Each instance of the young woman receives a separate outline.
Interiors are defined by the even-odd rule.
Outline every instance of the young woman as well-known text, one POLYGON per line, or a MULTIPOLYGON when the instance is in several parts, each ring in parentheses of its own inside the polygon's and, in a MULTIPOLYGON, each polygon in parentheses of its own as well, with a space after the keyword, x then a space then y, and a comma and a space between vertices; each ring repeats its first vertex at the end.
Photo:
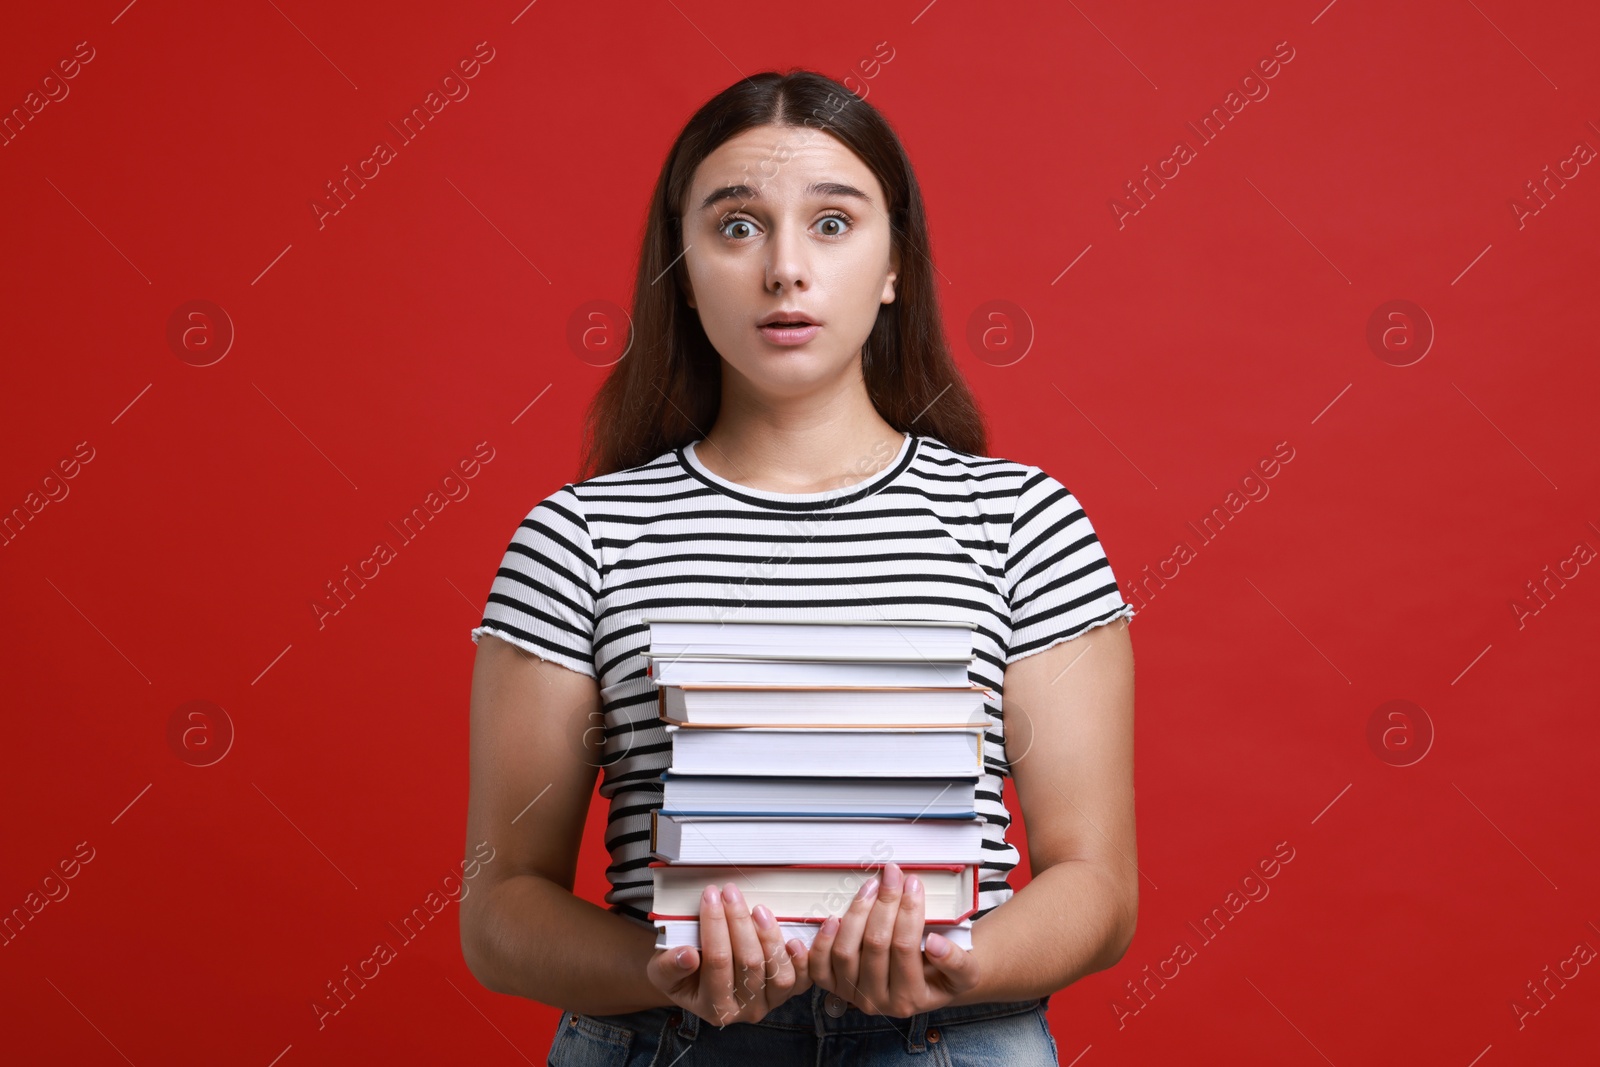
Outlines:
POLYGON ((1068 488, 1036 466, 988 456, 981 417, 944 341, 921 193, 899 139, 878 111, 823 75, 803 71, 744 78, 701 107, 675 141, 655 185, 634 292, 632 346, 611 371, 588 412, 585 477, 541 499, 515 530, 475 630, 468 843, 491 842, 497 855, 460 911, 464 958, 485 987, 565 1008, 550 1064, 621 1064, 719 1064, 884 1063, 942 1048, 951 1063, 1056 1063, 1044 1011, 1052 992, 1118 961, 1132 938, 1138 901, 1132 776, 1133 666, 1126 605, 1089 520, 1068 488), (887 862, 811 944, 781 942, 768 909, 748 906, 734 880, 706 888, 700 903, 701 949, 654 950, 649 828, 671 753, 643 657, 651 614, 733 619, 942 619, 974 624, 972 680, 993 690, 978 797, 985 851, 969 951, 923 928, 922 886, 887 862), (605 910, 571 893, 592 789, 602 767, 610 858, 605 910), (1020 857, 1008 837, 1002 778, 1012 777, 1026 822, 1032 881, 1016 893, 1005 879, 1020 857))

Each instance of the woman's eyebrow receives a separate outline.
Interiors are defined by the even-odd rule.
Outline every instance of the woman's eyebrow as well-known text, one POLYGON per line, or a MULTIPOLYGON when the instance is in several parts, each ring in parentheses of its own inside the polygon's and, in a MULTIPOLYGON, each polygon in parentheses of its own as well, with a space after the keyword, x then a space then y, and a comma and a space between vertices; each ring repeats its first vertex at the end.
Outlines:
MULTIPOLYGON (((840 182, 824 181, 807 184, 804 193, 820 197, 843 197, 859 199, 870 205, 873 203, 871 197, 856 187, 840 182)), ((700 210, 706 210, 727 199, 737 199, 743 201, 760 200, 759 190, 747 184, 740 183, 724 186, 714 190, 702 201, 700 210)))

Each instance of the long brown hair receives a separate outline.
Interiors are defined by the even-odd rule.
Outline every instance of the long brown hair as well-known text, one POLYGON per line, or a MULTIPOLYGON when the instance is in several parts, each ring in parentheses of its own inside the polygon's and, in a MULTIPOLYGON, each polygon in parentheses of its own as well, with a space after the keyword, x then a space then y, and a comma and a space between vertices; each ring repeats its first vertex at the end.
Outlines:
POLYGON ((807 126, 830 133, 855 152, 874 174, 887 196, 892 241, 899 257, 895 301, 881 307, 863 350, 862 371, 870 401, 884 420, 902 432, 935 437, 957 451, 986 455, 986 432, 980 411, 949 350, 941 320, 924 205, 912 167, 899 138, 881 113, 835 80, 811 71, 794 70, 762 73, 737 81, 702 106, 681 131, 662 166, 650 203, 633 295, 631 346, 611 370, 587 408, 581 463, 584 479, 639 466, 672 449, 700 439, 711 429, 720 408, 722 361, 684 297, 677 265, 683 253, 682 212, 696 167, 723 142, 754 126, 807 126))

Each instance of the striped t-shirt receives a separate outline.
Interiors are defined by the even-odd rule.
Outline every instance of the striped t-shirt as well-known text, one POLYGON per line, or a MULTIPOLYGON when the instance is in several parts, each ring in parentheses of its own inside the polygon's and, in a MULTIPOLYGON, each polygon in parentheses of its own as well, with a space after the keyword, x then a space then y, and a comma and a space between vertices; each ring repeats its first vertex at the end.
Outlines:
POLYGON ((931 619, 973 623, 974 656, 968 679, 993 691, 976 806, 983 825, 977 920, 1011 897, 1007 877, 1020 855, 1005 836, 1011 818, 1002 798, 1002 779, 1011 773, 1004 749, 1003 676, 1005 665, 1118 618, 1132 617, 1090 521, 1069 489, 1036 466, 957 451, 934 437, 908 435, 886 467, 887 448, 861 465, 877 472, 842 489, 806 494, 768 492, 738 485, 707 470, 689 444, 634 468, 564 485, 534 506, 514 532, 472 638, 490 633, 539 657, 597 679, 604 718, 601 796, 608 799, 608 909, 647 926, 652 899, 649 812, 659 807, 671 748, 642 653, 649 645, 648 617, 699 617, 737 621, 931 619))

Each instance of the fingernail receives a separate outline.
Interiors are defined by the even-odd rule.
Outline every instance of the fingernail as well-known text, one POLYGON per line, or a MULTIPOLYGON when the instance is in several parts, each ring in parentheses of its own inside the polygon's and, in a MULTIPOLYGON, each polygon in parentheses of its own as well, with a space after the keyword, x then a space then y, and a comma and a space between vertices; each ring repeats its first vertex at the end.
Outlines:
POLYGON ((820 934, 831 935, 835 933, 838 929, 840 924, 840 919, 836 916, 829 916, 823 923, 819 932, 820 934))
POLYGON ((744 901, 736 885, 729 883, 724 895, 728 902, 736 906, 742 905, 744 901))
POLYGON ((856 899, 861 900, 869 899, 876 893, 879 883, 877 878, 873 878, 864 884, 858 892, 856 899))
POLYGON ((689 967, 689 948, 683 948, 675 955, 675 960, 680 967, 689 967))
POLYGON ((908 892, 915 896, 921 893, 922 889, 922 885, 919 878, 913 875, 907 880, 906 887, 908 892))
POLYGON ((892 891, 896 891, 902 888, 903 882, 903 874, 898 865, 892 862, 884 869, 883 880, 883 888, 892 891))
POLYGON ((715 885, 708 885, 705 890, 703 896, 704 901, 714 907, 720 906, 722 902, 720 893, 715 885))
POLYGON ((776 925, 773 917, 769 909, 764 905, 758 903, 753 910, 753 916, 757 926, 763 929, 771 929, 776 925))
POLYGON ((930 933, 926 940, 926 950, 929 955, 942 958, 950 952, 950 942, 940 935, 930 933))

